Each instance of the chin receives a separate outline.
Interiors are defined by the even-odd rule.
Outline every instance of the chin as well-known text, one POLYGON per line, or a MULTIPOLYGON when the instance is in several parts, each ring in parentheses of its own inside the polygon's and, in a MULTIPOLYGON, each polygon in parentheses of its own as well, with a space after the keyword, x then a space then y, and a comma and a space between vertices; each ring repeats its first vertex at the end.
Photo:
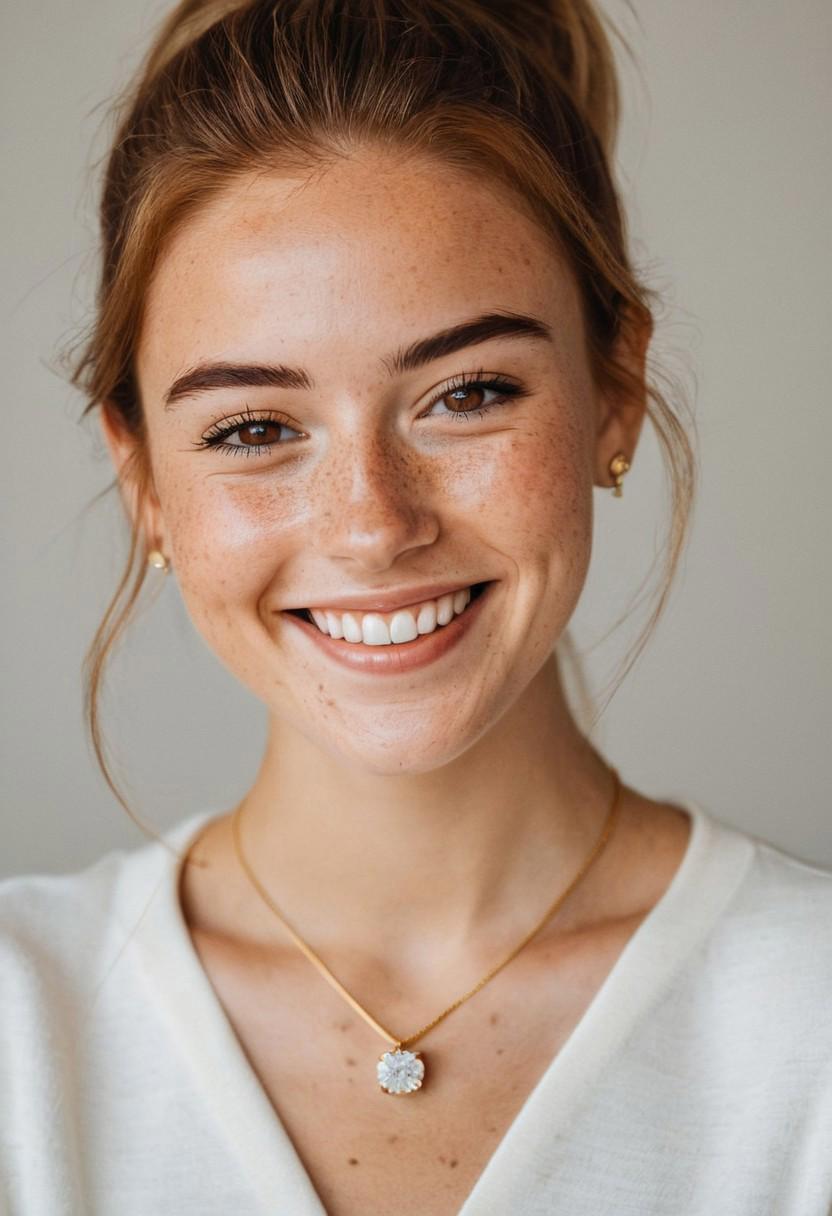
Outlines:
POLYGON ((456 730, 449 734, 447 729, 432 723, 425 716, 423 728, 404 731, 400 734, 388 731, 376 734, 365 733, 347 740, 342 737, 324 739, 321 734, 316 741, 332 755, 353 769, 375 776, 389 776, 418 775, 443 768, 469 749, 480 735, 476 730, 464 731, 458 722, 456 730))

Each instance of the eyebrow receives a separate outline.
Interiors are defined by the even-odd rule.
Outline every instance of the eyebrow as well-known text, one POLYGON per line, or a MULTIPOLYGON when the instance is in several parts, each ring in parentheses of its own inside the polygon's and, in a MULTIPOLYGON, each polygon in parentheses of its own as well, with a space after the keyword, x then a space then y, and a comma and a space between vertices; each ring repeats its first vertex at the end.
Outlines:
MULTIPOLYGON (((446 328, 433 335, 417 341, 380 361, 391 376, 415 370, 434 360, 497 337, 514 337, 553 340, 550 327, 534 316, 512 312, 490 312, 446 328)), ((243 387, 269 387, 312 390, 315 382, 303 368, 294 368, 283 365, 243 364, 224 362, 204 362, 195 366, 174 380, 163 399, 165 410, 171 409, 177 402, 213 390, 243 387)))

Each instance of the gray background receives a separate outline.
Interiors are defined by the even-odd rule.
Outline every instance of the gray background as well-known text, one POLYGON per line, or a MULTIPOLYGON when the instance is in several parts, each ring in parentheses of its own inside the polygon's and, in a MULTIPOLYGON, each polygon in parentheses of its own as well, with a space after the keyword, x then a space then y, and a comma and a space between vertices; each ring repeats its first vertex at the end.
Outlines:
MULTIPOLYGON (((641 61, 640 74, 624 62, 625 107, 619 166, 640 262, 668 299, 654 348, 695 391, 702 473, 691 541, 666 617, 604 716, 595 737, 628 783, 655 797, 697 801, 713 814, 815 862, 832 863, 828 761, 830 749, 830 581, 828 535, 832 490, 829 366, 830 8, 827 0, 635 0, 637 22, 621 0, 606 0, 641 61)), ((104 106, 144 49, 148 33, 168 5, 140 0, 29 0, 5 7, 2 17, 3 194, 2 349, 5 385, 2 467, 2 791, 0 873, 77 869, 113 846, 134 846, 145 839, 111 796, 92 762, 81 715, 80 662, 119 573, 127 536, 115 493, 87 506, 112 475, 95 423, 78 424, 82 403, 55 371, 58 349, 88 318, 95 256, 94 163, 105 147, 104 106)), ((160 829, 197 809, 230 807, 254 776, 265 733, 265 711, 213 658, 191 626, 171 577, 139 620, 111 671, 105 718, 116 758, 138 813, 160 829)), ((623 500, 598 489, 593 565, 573 630, 584 647, 600 640, 640 586, 662 535, 667 505, 658 448, 647 423, 623 500)), ((644 618, 638 615, 591 651, 588 667, 596 688, 603 688, 644 618)))

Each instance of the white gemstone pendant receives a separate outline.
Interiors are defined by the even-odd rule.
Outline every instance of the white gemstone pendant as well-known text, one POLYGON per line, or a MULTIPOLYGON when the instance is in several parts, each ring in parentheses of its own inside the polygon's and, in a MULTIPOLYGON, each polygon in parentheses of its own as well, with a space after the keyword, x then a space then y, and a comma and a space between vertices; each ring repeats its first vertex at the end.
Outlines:
POLYGON ((424 1075, 424 1062, 419 1058, 419 1054, 398 1048, 381 1054, 377 1067, 377 1075, 379 1084, 383 1091, 393 1094, 404 1094, 413 1092, 421 1087, 424 1075))

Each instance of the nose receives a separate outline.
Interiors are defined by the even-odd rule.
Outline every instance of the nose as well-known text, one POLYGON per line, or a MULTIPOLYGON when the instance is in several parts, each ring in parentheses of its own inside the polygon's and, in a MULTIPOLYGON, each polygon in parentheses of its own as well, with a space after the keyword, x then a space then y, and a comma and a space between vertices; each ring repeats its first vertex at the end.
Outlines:
POLYGON ((344 436, 334 445, 332 454, 321 469, 315 495, 318 538, 321 551, 331 558, 354 562, 367 572, 381 572, 388 569, 406 552, 433 544, 439 532, 439 522, 431 487, 430 471, 412 450, 406 452, 394 436, 363 431, 348 438, 344 436))

